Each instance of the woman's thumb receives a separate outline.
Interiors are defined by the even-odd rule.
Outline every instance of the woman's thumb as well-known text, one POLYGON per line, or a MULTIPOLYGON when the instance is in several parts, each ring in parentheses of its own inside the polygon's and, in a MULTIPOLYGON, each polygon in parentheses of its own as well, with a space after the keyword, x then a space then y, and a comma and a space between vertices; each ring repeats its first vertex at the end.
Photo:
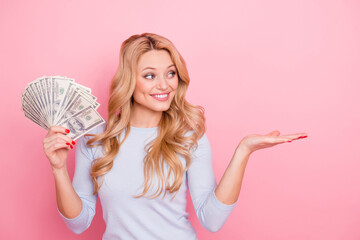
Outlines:
POLYGON ((280 134, 281 133, 277 130, 275 130, 266 135, 271 136, 279 136, 280 134))

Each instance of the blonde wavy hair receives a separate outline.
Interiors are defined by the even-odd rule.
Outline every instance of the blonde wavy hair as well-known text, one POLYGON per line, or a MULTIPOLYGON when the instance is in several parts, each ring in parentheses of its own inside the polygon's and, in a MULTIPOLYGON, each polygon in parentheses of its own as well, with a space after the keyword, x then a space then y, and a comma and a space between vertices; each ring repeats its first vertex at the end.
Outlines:
POLYGON ((177 50, 172 42, 164 37, 153 33, 144 33, 140 35, 133 35, 123 42, 121 46, 120 53, 119 65, 110 87, 110 96, 108 104, 108 120, 106 124, 104 132, 99 134, 88 134, 88 136, 95 136, 87 142, 87 146, 102 146, 103 156, 92 161, 91 177, 94 184, 94 190, 93 195, 97 194, 101 186, 98 182, 98 178, 103 176, 112 169, 114 160, 122 144, 126 139, 130 132, 130 115, 133 102, 133 93, 135 88, 137 65, 139 59, 144 53, 154 50, 166 50, 169 54, 177 70, 179 82, 174 98, 168 110, 163 111, 162 115, 158 128, 158 136, 145 146, 146 154, 144 161, 144 188, 141 194, 134 196, 136 198, 143 196, 147 193, 151 186, 155 172, 160 180, 157 190, 153 195, 146 197, 156 198, 163 192, 165 197, 166 192, 176 195, 182 183, 185 172, 190 167, 191 161, 191 151, 198 147, 197 141, 202 137, 206 130, 205 123, 204 107, 193 105, 185 100, 185 96, 190 80, 185 61, 177 50), (185 169, 183 166, 177 154, 183 156, 186 162, 185 169), (163 170, 167 164, 168 172, 166 178, 163 170), (124 138, 122 140, 118 137, 125 130, 124 138), (189 131, 193 131, 191 135, 185 136, 189 131), (170 178, 173 174, 173 182, 170 184, 170 178))

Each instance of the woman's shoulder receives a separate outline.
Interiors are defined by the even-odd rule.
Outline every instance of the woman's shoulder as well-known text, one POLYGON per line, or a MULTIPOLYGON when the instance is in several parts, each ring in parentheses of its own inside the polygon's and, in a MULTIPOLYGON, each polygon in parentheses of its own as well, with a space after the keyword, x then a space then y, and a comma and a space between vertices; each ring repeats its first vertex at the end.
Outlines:
MULTIPOLYGON (((195 145, 193 146, 192 151, 194 151, 202 149, 211 149, 211 146, 208 138, 206 132, 204 132, 203 135, 199 136, 197 141, 195 145)), ((183 136, 188 137, 194 134, 195 132, 192 130, 190 130, 183 136)))
POLYGON ((77 148, 80 152, 85 153, 89 156, 92 156, 91 159, 98 157, 102 153, 101 149, 102 149, 101 145, 96 145, 99 144, 99 141, 92 143, 91 146, 87 145, 87 142, 91 139, 97 134, 103 133, 105 129, 105 124, 101 124, 103 125, 100 125, 87 132, 87 133, 80 137, 78 141, 77 148))
MULTIPOLYGON (((83 148, 87 148, 91 149, 93 147, 89 147, 87 144, 87 142, 98 134, 104 133, 106 124, 102 124, 98 126, 85 133, 84 135, 80 137, 78 141, 79 142, 78 146, 83 148)), ((94 142, 95 145, 99 143, 100 142, 94 142)))
MULTIPOLYGON (((202 141, 207 140, 207 135, 205 131, 203 134, 204 135, 201 135, 198 139, 198 141, 202 141)), ((183 135, 186 137, 188 137, 196 133, 195 132, 194 130, 190 130, 188 131, 183 135)))
POLYGON ((99 134, 104 132, 105 130, 106 123, 104 123, 92 129, 85 134, 85 138, 90 139, 92 136, 93 135, 99 134))

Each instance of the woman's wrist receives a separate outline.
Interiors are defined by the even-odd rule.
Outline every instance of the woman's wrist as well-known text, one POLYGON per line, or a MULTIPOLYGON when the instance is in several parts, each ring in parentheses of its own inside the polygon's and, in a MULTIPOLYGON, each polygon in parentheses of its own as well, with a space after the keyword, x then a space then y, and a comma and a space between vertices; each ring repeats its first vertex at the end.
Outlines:
POLYGON ((64 175, 65 173, 65 175, 68 174, 67 169, 67 167, 65 166, 61 168, 56 168, 52 167, 52 171, 54 176, 64 175))
POLYGON ((250 155, 252 152, 247 146, 240 142, 235 151, 237 153, 245 154, 246 155, 250 155))
POLYGON ((232 158, 230 165, 236 168, 242 168, 247 165, 247 163, 251 154, 251 150, 250 152, 249 149, 242 145, 239 145, 236 149, 232 158))

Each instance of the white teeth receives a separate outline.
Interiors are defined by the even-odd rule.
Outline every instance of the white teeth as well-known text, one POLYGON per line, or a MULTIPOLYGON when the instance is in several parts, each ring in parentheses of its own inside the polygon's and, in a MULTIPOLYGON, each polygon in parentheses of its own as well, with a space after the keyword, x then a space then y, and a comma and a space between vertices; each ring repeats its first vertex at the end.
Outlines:
POLYGON ((169 95, 168 94, 165 94, 161 95, 152 95, 158 98, 165 98, 169 95))

